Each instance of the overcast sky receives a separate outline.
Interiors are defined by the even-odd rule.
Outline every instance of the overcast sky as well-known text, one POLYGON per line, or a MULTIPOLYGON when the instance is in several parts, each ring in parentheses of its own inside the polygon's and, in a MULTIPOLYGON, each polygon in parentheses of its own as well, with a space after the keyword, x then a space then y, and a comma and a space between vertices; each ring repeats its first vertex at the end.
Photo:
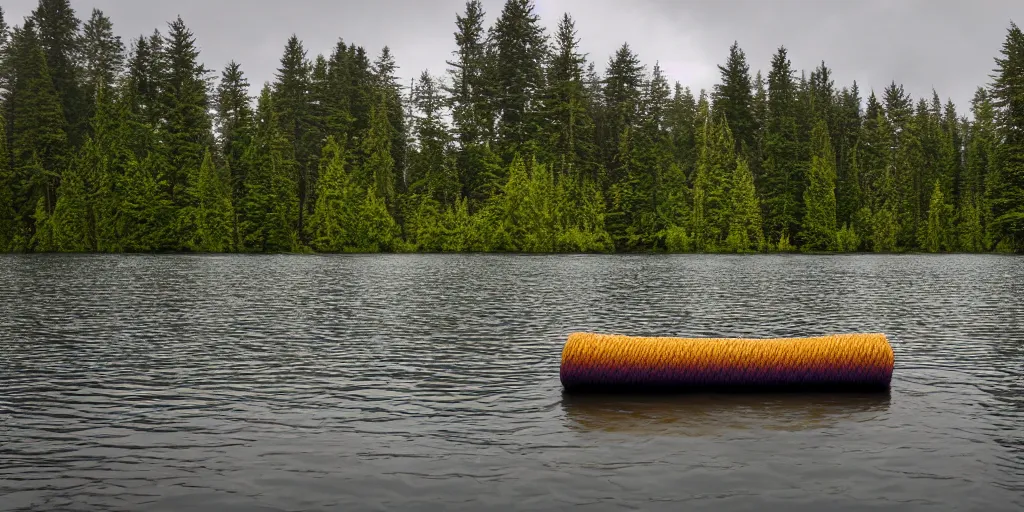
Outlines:
MULTIPOLYGON (((627 41, 650 69, 658 60, 670 79, 691 87, 695 91, 711 88, 718 78, 717 64, 724 62, 731 42, 736 39, 747 55, 752 71, 769 69, 771 55, 784 44, 796 69, 812 70, 822 59, 833 70, 837 87, 857 81, 866 98, 869 87, 879 92, 893 79, 915 97, 930 97, 932 89, 965 109, 976 87, 987 82, 1011 20, 1024 25, 1024 1, 1018 0, 719 0, 535 0, 537 12, 551 34, 563 12, 569 12, 576 20, 582 47, 603 71, 612 52, 627 41)), ((219 72, 232 58, 240 63, 257 93, 262 82, 272 80, 286 39, 294 32, 303 40, 311 57, 330 51, 339 37, 362 46, 374 57, 385 44, 394 52, 404 81, 428 68, 433 75, 442 74, 454 48, 455 14, 464 11, 465 0, 177 0, 172 2, 151 0, 71 0, 80 18, 84 20, 95 6, 112 18, 116 33, 126 40, 161 29, 179 14, 195 34, 206 66, 219 72)), ((20 24, 38 0, 0 0, 11 25, 20 24)), ((483 0, 489 25, 500 12, 504 0, 483 0)))

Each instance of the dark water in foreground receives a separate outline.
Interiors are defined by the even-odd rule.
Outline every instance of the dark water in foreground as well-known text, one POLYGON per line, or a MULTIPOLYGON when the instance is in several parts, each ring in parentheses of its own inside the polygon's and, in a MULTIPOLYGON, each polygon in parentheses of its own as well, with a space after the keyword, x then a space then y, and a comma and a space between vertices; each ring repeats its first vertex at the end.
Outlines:
POLYGON ((682 257, 603 256, 333 256, 0 257, 0 510, 562 510, 586 503, 590 510, 1020 510, 1024 505, 1024 258, 994 256, 682 257), (575 330, 679 336, 789 336, 851 331, 887 332, 897 353, 893 390, 887 395, 563 396, 557 377, 564 336, 575 330))

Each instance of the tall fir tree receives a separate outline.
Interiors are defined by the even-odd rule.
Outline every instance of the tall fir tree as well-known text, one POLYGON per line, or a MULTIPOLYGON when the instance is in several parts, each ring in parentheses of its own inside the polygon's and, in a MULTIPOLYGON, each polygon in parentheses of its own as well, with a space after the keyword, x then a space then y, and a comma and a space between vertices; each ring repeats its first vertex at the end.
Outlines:
POLYGON ((249 92, 249 83, 237 62, 231 61, 223 70, 216 94, 216 129, 220 160, 229 172, 233 197, 236 204, 241 200, 244 190, 246 168, 243 162, 244 151, 252 144, 254 121, 249 92))
POLYGON ((65 118, 70 143, 75 147, 83 140, 87 127, 89 102, 85 99, 80 85, 78 59, 80 52, 80 33, 81 21, 77 18, 69 0, 39 0, 37 7, 32 12, 30 18, 36 27, 40 44, 44 52, 47 66, 65 118))
POLYGON ((309 94, 311 86, 311 71, 305 48, 296 36, 292 35, 286 44, 273 87, 273 103, 276 117, 282 132, 292 147, 289 159, 295 162, 295 180, 298 189, 299 207, 298 229, 300 233, 304 232, 305 218, 310 207, 308 202, 313 186, 310 177, 317 155, 315 149, 319 143, 315 140, 316 133, 310 125, 312 107, 309 94))
POLYGON ((15 175, 12 169, 7 142, 6 121, 0 113, 0 254, 14 250, 18 234, 17 213, 15 209, 15 175))
POLYGON ((729 188, 738 161, 732 134, 724 115, 714 120, 706 102, 702 100, 698 117, 702 124, 698 137, 699 153, 693 188, 693 213, 691 217, 694 249, 704 252, 721 251, 729 233, 730 207, 729 188))
POLYGON ((411 155, 411 171, 409 177, 410 186, 409 191, 414 194, 426 194, 444 205, 452 204, 460 195, 460 183, 454 163, 450 159, 453 141, 444 118, 444 97, 436 79, 427 72, 423 72, 415 87, 414 101, 416 113, 413 123, 413 127, 418 143, 418 151, 411 155))
POLYGON ((89 165, 101 159, 95 143, 87 138, 79 156, 63 174, 57 193, 58 198, 53 213, 48 217, 49 223, 47 229, 52 235, 52 250, 63 252, 87 252, 95 250, 95 238, 91 221, 93 217, 88 174, 95 170, 89 165))
POLYGON ((800 155, 796 108, 796 86, 786 48, 780 47, 772 59, 772 66, 768 76, 768 100, 766 112, 767 125, 764 130, 763 153, 764 157, 763 170, 756 182, 764 198, 764 216, 766 235, 773 243, 784 237, 791 238, 797 234, 803 212, 803 179, 799 162, 800 155))
POLYGON ((734 136, 737 151, 751 152, 754 146, 757 127, 754 109, 754 86, 745 54, 739 46, 738 42, 734 42, 729 49, 729 56, 725 65, 718 66, 721 77, 721 82, 715 86, 712 98, 714 106, 713 111, 716 116, 724 116, 734 136))
POLYGON ((358 176, 362 187, 372 189, 376 197, 385 201, 389 208, 393 208, 396 197, 395 180, 396 182, 395 162, 392 156, 392 129, 387 117, 388 107, 388 99, 382 92, 378 97, 378 104, 371 109, 371 123, 367 134, 363 141, 363 160, 362 169, 358 176))
POLYGON ((1012 22, 996 63, 997 67, 992 88, 993 105, 996 110, 996 125, 1001 142, 997 147, 994 155, 996 159, 994 182, 996 186, 991 198, 992 216, 992 230, 996 241, 1003 250, 1024 252, 1024 32, 1012 22))
POLYGON ((7 105, 11 130, 11 160, 15 177, 15 208, 18 226, 14 250, 29 250, 40 218, 39 213, 49 216, 56 205, 59 177, 67 165, 67 146, 66 121, 46 63, 46 57, 38 39, 34 23, 30 18, 20 30, 16 30, 12 38, 11 59, 13 75, 7 105))
POLYGON ((161 94, 166 74, 166 63, 163 37, 156 31, 151 37, 141 36, 133 42, 126 68, 126 80, 122 89, 130 104, 133 138, 133 150, 140 160, 145 158, 148 151, 155 148, 158 142, 157 130, 163 124, 164 112, 161 94))
POLYGON ((93 9, 89 20, 84 24, 80 41, 81 59, 82 88, 88 120, 95 114, 95 106, 99 89, 115 87, 124 67, 125 47, 120 37, 114 34, 112 21, 101 10, 93 9))
POLYGON ((623 177, 622 164, 625 160, 620 148, 624 147, 620 139, 627 130, 636 125, 640 110, 643 84, 644 67, 629 45, 624 43, 616 52, 609 62, 604 80, 603 97, 604 101, 602 119, 597 134, 598 147, 602 148, 603 163, 606 170, 604 186, 618 181, 623 177))
POLYGON ((494 76, 496 89, 495 104, 497 115, 497 134, 503 156, 510 160, 514 153, 524 151, 533 153, 537 149, 526 146, 534 141, 540 128, 539 107, 536 100, 544 86, 544 76, 543 67, 548 53, 546 36, 532 0, 506 0, 503 10, 496 21, 490 36, 495 58, 494 76))
POLYGON ((940 180, 936 180, 931 195, 926 225, 922 236, 921 245, 926 251, 934 253, 943 250, 949 250, 952 241, 949 231, 949 222, 952 217, 952 207, 946 201, 940 180))
POLYGON ((408 172, 407 159, 409 133, 406 123, 402 92, 402 87, 398 82, 396 74, 398 67, 391 52, 389 47, 385 46, 373 66, 374 92, 379 97, 383 97, 381 103, 375 106, 384 112, 389 126, 391 157, 394 165, 395 183, 399 190, 404 190, 408 183, 405 178, 408 172))
POLYGON ((850 88, 844 88, 839 92, 835 115, 836 135, 832 142, 835 150, 837 163, 837 223, 842 224, 852 223, 856 214, 862 207, 862 189, 860 183, 861 176, 856 155, 862 120, 861 99, 858 85, 855 81, 850 88))
POLYGON ((230 252, 234 250, 235 230, 234 224, 235 216, 231 196, 231 189, 227 178, 215 165, 211 151, 207 148, 200 166, 189 179, 190 186, 187 190, 188 202, 179 212, 179 221, 182 225, 178 230, 183 248, 197 252, 230 252))
POLYGON ((725 245, 726 250, 733 252, 742 252, 761 251, 765 247, 760 206, 755 188, 753 175, 745 159, 739 157, 730 182, 729 229, 725 245))
POLYGON ((213 135, 209 111, 211 106, 208 91, 208 71, 199 59, 199 52, 194 35, 179 16, 170 24, 165 40, 164 59, 167 64, 161 90, 162 109, 166 117, 163 128, 166 135, 166 149, 168 164, 166 180, 170 197, 178 207, 185 206, 189 200, 185 191, 194 185, 188 181, 199 170, 206 152, 213 145, 213 135))
POLYGON ((491 139, 494 125, 492 101, 494 86, 490 83, 489 64, 487 49, 487 37, 484 26, 484 18, 486 14, 480 0, 467 0, 465 14, 457 15, 455 38, 457 49, 454 53, 455 59, 447 62, 449 68, 448 73, 451 85, 446 88, 449 96, 456 139, 463 148, 483 143, 491 139))
POLYGON ((804 193, 805 213, 801 238, 804 242, 803 247, 810 250, 834 250, 836 243, 836 232, 835 159, 828 133, 827 123, 821 118, 815 125, 812 135, 812 160, 809 169, 808 186, 804 193))
POLYGON ((265 85, 258 99, 252 138, 244 148, 241 163, 246 172, 244 177, 242 198, 238 208, 238 237, 240 250, 262 252, 290 252, 299 250, 301 245, 298 231, 299 215, 298 186, 295 178, 297 163, 294 159, 293 147, 281 129, 273 103, 274 99, 270 87, 265 85))
POLYGON ((580 52, 575 23, 569 15, 565 13, 559 23, 555 41, 555 50, 548 69, 547 86, 543 99, 543 112, 545 119, 543 131, 547 155, 558 175, 583 175, 596 178, 597 165, 596 148, 594 141, 594 125, 590 109, 590 103, 584 81, 585 58, 580 52))

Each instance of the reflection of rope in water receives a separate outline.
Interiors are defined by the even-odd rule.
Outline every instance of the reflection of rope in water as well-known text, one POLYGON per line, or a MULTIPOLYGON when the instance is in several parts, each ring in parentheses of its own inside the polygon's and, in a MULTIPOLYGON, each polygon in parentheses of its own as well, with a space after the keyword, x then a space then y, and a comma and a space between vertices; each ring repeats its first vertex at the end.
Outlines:
POLYGON ((662 395, 579 394, 564 393, 561 404, 569 428, 578 432, 604 432, 649 435, 710 436, 719 435, 724 429, 796 431, 832 427, 845 422, 869 421, 887 413, 890 403, 890 393, 846 394, 800 394, 790 393, 768 394, 669 394, 662 395))

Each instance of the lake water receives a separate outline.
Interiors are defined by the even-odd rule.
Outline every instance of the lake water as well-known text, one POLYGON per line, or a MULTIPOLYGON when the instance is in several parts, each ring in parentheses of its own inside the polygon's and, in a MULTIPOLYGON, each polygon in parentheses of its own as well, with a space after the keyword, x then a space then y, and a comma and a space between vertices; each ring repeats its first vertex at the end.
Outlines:
POLYGON ((1024 505, 1024 258, 1003 256, 556 256, 396 255, 384 256, 0 256, 0 510, 563 510, 587 503, 589 510, 1020 510, 1024 505), (568 333, 579 330, 641 335, 714 336, 807 336, 837 332, 886 332, 897 354, 892 390, 887 394, 612 396, 564 396, 558 379, 560 351, 568 333))

